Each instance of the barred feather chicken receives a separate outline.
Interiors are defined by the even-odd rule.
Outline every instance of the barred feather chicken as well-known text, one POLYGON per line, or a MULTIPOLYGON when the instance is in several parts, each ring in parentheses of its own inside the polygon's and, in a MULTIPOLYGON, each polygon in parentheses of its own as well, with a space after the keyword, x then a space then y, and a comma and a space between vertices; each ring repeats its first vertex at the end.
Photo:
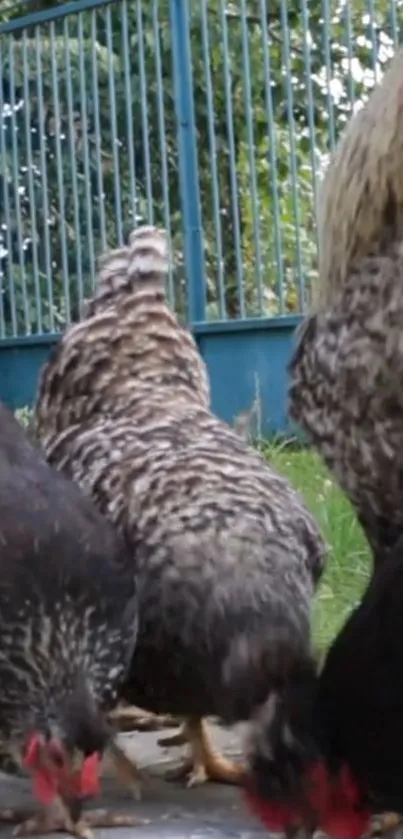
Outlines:
POLYGON ((319 268, 318 297, 314 311, 302 325, 290 369, 290 415, 304 430, 335 476, 353 504, 373 551, 376 566, 380 557, 387 557, 403 533, 402 475, 403 471, 403 348, 402 340, 403 298, 403 51, 398 51, 381 83, 373 92, 368 102, 351 120, 326 173, 319 204, 319 268))
POLYGON ((129 246, 110 253, 101 260, 98 286, 83 322, 68 329, 42 374, 35 414, 36 432, 50 462, 74 479, 125 536, 133 548, 133 568, 140 582, 140 627, 132 668, 121 693, 124 700, 160 713, 170 712, 185 721, 184 730, 171 744, 187 738, 192 752, 180 770, 192 784, 209 779, 238 784, 244 778, 244 770, 213 750, 203 718, 214 715, 229 724, 248 719, 256 707, 265 702, 273 684, 282 685, 310 646, 310 603, 324 564, 325 547, 314 522, 294 489, 231 429, 210 412, 207 373, 189 331, 181 327, 166 303, 164 288, 168 254, 164 233, 146 226, 131 234, 129 246))
POLYGON ((97 793, 99 761, 112 736, 104 714, 115 705, 120 687, 132 657, 135 644, 137 605, 133 573, 124 542, 77 487, 48 465, 37 447, 33 446, 12 414, 0 404, 0 758, 2 765, 8 762, 30 773, 40 809, 32 814, 9 810, 0 812, 0 821, 21 822, 14 832, 20 836, 63 829, 78 836, 90 836, 89 825, 132 824, 135 820, 99 811, 82 818, 83 801, 97 793))

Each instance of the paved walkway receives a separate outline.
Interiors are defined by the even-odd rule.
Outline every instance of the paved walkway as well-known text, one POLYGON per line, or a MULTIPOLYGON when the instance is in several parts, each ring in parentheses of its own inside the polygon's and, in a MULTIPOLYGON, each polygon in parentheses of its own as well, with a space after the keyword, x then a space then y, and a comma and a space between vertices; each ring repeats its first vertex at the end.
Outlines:
MULTIPOLYGON (((267 835, 245 811, 239 790, 211 783, 195 789, 187 789, 180 782, 168 782, 160 776, 166 769, 175 766, 174 756, 180 758, 184 749, 162 750, 157 744, 157 738, 171 733, 167 730, 159 733, 145 733, 122 736, 122 744, 129 755, 135 756, 138 764, 149 769, 152 776, 150 786, 145 789, 141 803, 134 802, 129 792, 117 785, 106 763, 102 798, 96 806, 111 806, 117 811, 134 813, 148 823, 138 827, 95 831, 97 839, 194 839, 260 839, 267 835)), ((0 775, 0 807, 29 806, 32 801, 28 781, 0 775)), ((240 751, 240 739, 236 734, 213 726, 215 743, 228 755, 238 756, 240 751)), ((4 826, 0 831, 1 839, 11 836, 11 826, 4 826)))

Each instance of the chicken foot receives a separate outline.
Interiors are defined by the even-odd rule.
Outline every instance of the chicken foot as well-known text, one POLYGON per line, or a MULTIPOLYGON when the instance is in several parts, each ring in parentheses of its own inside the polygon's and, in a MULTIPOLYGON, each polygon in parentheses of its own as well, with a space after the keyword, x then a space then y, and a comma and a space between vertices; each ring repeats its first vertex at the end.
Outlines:
POLYGON ((125 786, 130 788, 136 801, 141 800, 142 794, 142 787, 148 782, 148 777, 146 773, 138 767, 135 761, 131 759, 125 754, 124 750, 119 747, 116 742, 111 742, 108 747, 108 751, 113 763, 115 773, 119 781, 125 786))
POLYGON ((243 783, 245 775, 245 770, 242 766, 223 756, 213 745, 207 727, 206 722, 201 719, 188 718, 185 722, 180 732, 172 737, 160 739, 159 744, 165 746, 181 745, 186 741, 190 747, 190 754, 177 769, 171 770, 166 774, 167 779, 174 780, 186 778, 188 787, 200 785, 210 780, 221 783, 239 785, 243 783))
MULTIPOLYGON (((52 807, 44 810, 32 812, 25 812, 9 809, 0 811, 0 822, 18 823, 13 832, 13 836, 28 836, 43 835, 56 832, 64 832, 82 839, 92 839, 92 828, 101 828, 131 826, 136 826, 144 824, 144 820, 132 815, 110 813, 107 809, 88 810, 83 816, 81 812, 82 808, 81 802, 74 802, 70 810, 74 811, 74 804, 78 805, 78 812, 69 812, 69 807, 60 797, 52 807)), ((141 799, 141 788, 146 781, 147 777, 116 743, 112 742, 108 747, 117 777, 120 781, 131 789, 136 800, 141 799)))
POLYGON ((139 731, 144 732, 152 732, 161 730, 165 728, 172 728, 180 726, 177 718, 170 715, 158 715, 135 706, 119 706, 109 714, 109 719, 118 729, 121 732, 139 731))
POLYGON ((403 821, 403 814, 400 814, 392 812, 385 812, 373 818, 367 835, 370 837, 381 836, 395 829, 401 825, 403 821))
POLYGON ((68 808, 60 798, 57 802, 45 810, 37 811, 23 811, 16 809, 6 809, 0 810, 0 822, 11 824, 17 823, 12 833, 13 836, 34 836, 50 834, 56 832, 63 832, 81 839, 93 839, 92 827, 110 827, 137 826, 145 822, 134 816, 110 813, 106 810, 95 810, 87 812, 74 821, 69 813, 68 808))

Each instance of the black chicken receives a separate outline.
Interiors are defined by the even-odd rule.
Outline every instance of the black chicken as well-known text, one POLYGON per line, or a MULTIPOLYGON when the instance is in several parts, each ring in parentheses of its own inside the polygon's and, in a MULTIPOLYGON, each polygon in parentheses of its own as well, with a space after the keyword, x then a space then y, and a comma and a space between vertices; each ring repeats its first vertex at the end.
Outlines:
MULTIPOLYGON (((97 792, 99 761, 113 734, 105 721, 105 713, 116 704, 118 693, 134 650, 137 622, 137 605, 132 563, 128 564, 125 544, 76 486, 48 465, 11 413, 0 403, 0 755, 32 774, 34 791, 43 809, 17 828, 18 833, 52 832, 63 828, 76 835, 89 836, 88 824, 128 824, 137 820, 100 812, 81 818, 82 801, 97 792)), ((0 820, 14 821, 25 818, 17 812, 0 812, 0 820)))
POLYGON ((399 818, 396 814, 403 811, 403 680, 399 675, 402 665, 403 612, 402 608, 403 568, 402 546, 397 546, 388 561, 381 563, 362 600, 331 647, 319 678, 315 674, 315 665, 308 659, 281 697, 273 693, 270 714, 268 704, 255 724, 249 746, 249 798, 251 806, 268 827, 277 831, 285 829, 290 834, 302 825, 311 831, 318 827, 335 839, 357 839, 370 825, 370 815, 383 812, 383 816, 372 823, 372 832, 376 833, 397 825, 399 818))
POLYGON ((403 339, 403 51, 398 51, 380 85, 374 90, 368 102, 351 120, 327 171, 319 204, 319 275, 317 308, 302 326, 290 368, 290 415, 305 431, 313 445, 323 458, 354 505, 374 553, 375 564, 391 550, 403 533, 402 487, 403 483, 403 339))
POLYGON ((186 720, 185 733, 193 752, 183 768, 193 783, 211 779, 238 783, 244 771, 213 751, 202 718, 211 715, 230 723, 248 718, 259 703, 264 702, 273 683, 277 683, 309 647, 310 603, 324 563, 324 545, 316 527, 296 491, 230 428, 210 413, 207 374, 190 333, 180 326, 166 304, 164 286, 167 263, 165 234, 146 226, 131 234, 129 247, 111 253, 101 261, 99 284, 84 321, 68 330, 42 374, 36 409, 36 432, 50 462, 75 479, 109 519, 128 536, 133 549, 133 564, 141 588, 139 636, 131 672, 122 692, 124 699, 159 713, 168 711, 186 720))

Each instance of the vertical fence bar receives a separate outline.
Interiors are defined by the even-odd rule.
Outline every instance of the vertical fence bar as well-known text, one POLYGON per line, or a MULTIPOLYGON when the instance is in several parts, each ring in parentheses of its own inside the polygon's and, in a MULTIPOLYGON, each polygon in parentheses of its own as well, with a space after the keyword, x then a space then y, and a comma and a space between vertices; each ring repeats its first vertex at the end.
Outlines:
POLYGON ((327 88, 327 98, 329 122, 330 146, 331 150, 334 151, 336 139, 335 129, 334 110, 333 99, 330 85, 332 77, 332 67, 330 41, 330 30, 331 26, 330 19, 330 15, 329 0, 322 0, 323 24, 323 29, 324 51, 326 72, 327 88))
POLYGON ((193 95, 193 82, 190 46, 188 0, 170 0, 170 14, 172 33, 172 50, 176 113, 177 119, 180 166, 179 170, 184 238, 189 322, 193 323, 205 320, 206 298, 202 222, 200 202, 196 140, 196 132, 193 95))
POLYGON ((145 61, 143 18, 142 4, 141 0, 137 0, 137 27, 138 49, 139 71, 141 99, 141 114, 144 161, 147 204, 147 215, 149 224, 153 224, 154 214, 152 184, 151 159, 150 156, 148 110, 147 91, 147 83, 145 61))
POLYGON ((399 44, 399 25, 397 17, 397 5, 396 0, 390 0, 390 18, 392 31, 392 35, 395 49, 397 49, 399 44))
POLYGON ((209 29, 206 0, 201 1, 201 29, 205 77, 208 118, 208 128, 211 159, 212 193, 217 260, 216 275, 216 293, 218 305, 219 316, 222 320, 227 316, 226 308, 224 279, 224 264, 222 242, 222 231, 220 207, 219 182, 217 164, 217 147, 214 124, 215 120, 213 91, 210 48, 209 29))
POLYGON ((294 108, 294 104, 292 84, 290 36, 288 18, 288 10, 286 0, 281 0, 281 18, 283 33, 283 54, 286 71, 287 99, 287 109, 288 127, 290 150, 290 160, 291 186, 295 232, 296 258, 299 293, 300 312, 304 311, 305 287, 302 269, 301 238, 297 165, 295 135, 294 108))
POLYGON ((49 328, 52 333, 55 329, 54 318, 54 309, 52 275, 52 269, 51 246, 49 230, 50 214, 48 188, 46 149, 46 122, 44 100, 43 75, 42 65, 41 34, 40 28, 38 25, 35 30, 35 46, 36 66, 39 134, 40 158, 40 162, 42 182, 43 203, 42 207, 43 219, 43 228, 45 263, 45 270, 47 293, 49 328))
MULTIPOLYGON (((0 261, 0 339, 6 338, 6 329, 4 307, 4 274, 3 267, 0 261)), ((2 245, 2 250, 5 250, 2 245)), ((2 259, 4 256, 2 253, 2 259)))
MULTIPOLYGON (((11 331, 13 336, 17 336, 17 320, 15 294, 12 267, 12 246, 10 205, 9 184, 9 167, 5 133, 6 131, 6 123, 5 104, 3 94, 3 85, 0 83, 0 109, 1 127, 0 144, 3 191, 3 202, 5 218, 4 224, 7 255, 6 259, 7 263, 8 291, 8 295, 11 325, 11 331)), ((4 62, 3 57, 1 40, 0 43, 0 78, 3 79, 3 66, 4 62)))
POLYGON ((14 70, 14 37, 9 38, 9 62, 10 84, 11 127, 12 133, 12 165, 13 187, 15 207, 15 217, 16 227, 15 232, 17 239, 19 274, 19 281, 22 299, 23 324, 25 335, 29 334, 30 330, 30 308, 28 298, 26 276, 26 268, 24 255, 25 251, 25 244, 23 234, 21 206, 20 177, 19 150, 18 148, 19 144, 18 139, 19 129, 16 117, 17 110, 16 95, 16 82, 14 70))
MULTIPOLYGON (((158 0, 153 0, 153 29, 155 56, 156 88, 158 123, 159 145, 161 160, 163 201, 164 225, 167 232, 170 245, 172 240, 171 214, 168 173, 167 148, 164 102, 163 72, 162 67, 160 37, 160 26, 158 6, 158 0)), ((168 281, 168 293, 171 306, 175 309, 175 291, 173 279, 172 260, 169 264, 168 281)))
POLYGON ((49 35, 50 39, 51 53, 51 70, 55 131, 56 162, 58 191, 59 217, 59 226, 61 250, 62 285, 64 293, 67 323, 71 322, 71 312, 69 278, 68 261, 68 249, 66 231, 67 227, 65 213, 65 196, 61 139, 61 121, 59 91, 58 70, 58 40, 55 28, 55 23, 51 22, 49 35))
POLYGON ((348 69, 348 94, 351 107, 355 104, 355 86, 353 70, 353 61, 354 57, 353 40, 354 35, 353 31, 351 9, 350 3, 348 1, 345 6, 344 15, 345 30, 347 45, 348 69))
POLYGON ((377 60, 377 31, 375 9, 374 4, 374 0, 368 0, 369 25, 370 25, 372 52, 372 61, 374 76, 374 84, 378 83, 379 79, 379 64, 377 60))
POLYGON ((261 245, 260 217, 259 196, 258 191, 255 152, 254 116, 253 112, 250 67, 249 38, 247 20, 246 0, 240 0, 241 19, 243 68, 244 84, 244 104, 247 130, 249 165, 249 179, 251 192, 253 228, 255 259, 255 275, 257 286, 257 294, 259 313, 263 313, 263 291, 261 245))
POLYGON ((85 43, 83 25, 83 13, 79 12, 78 17, 77 35, 79 58, 79 85, 81 105, 81 112, 80 116, 81 122, 84 164, 85 188, 88 252, 92 285, 95 281, 95 266, 94 243, 93 227, 92 204, 92 191, 91 178, 90 157, 88 136, 89 130, 89 122, 87 102, 86 66, 85 61, 85 43))
POLYGON ((111 8, 109 4, 106 8, 106 37, 108 53, 108 72, 109 88, 110 110, 110 122, 112 142, 113 172, 115 201, 116 223, 116 228, 117 240, 120 247, 123 243, 122 204, 120 184, 120 160, 119 149, 120 145, 118 135, 116 107, 115 63, 115 58, 113 41, 111 8))
POLYGON ((237 161, 236 156, 234 130, 234 120, 232 98, 232 83, 230 57, 227 16, 224 0, 220 0, 220 18, 222 30, 222 44, 224 72, 226 115, 230 164, 231 198, 234 235, 234 247, 236 256, 237 286, 239 309, 239 317, 245 317, 245 290, 241 242, 241 227, 238 194, 237 161))
POLYGON ((136 223, 138 208, 136 178, 136 169, 134 147, 134 135, 133 128, 134 120, 132 102, 132 89, 130 59, 130 44, 128 10, 128 5, 127 0, 123 0, 121 8, 122 39, 123 53, 124 75, 126 106, 127 151, 129 167, 131 210, 134 226, 136 223))
POLYGON ((101 149, 101 129, 99 88, 98 65, 97 49, 98 39, 96 14, 96 10, 92 8, 91 13, 91 79, 93 94, 94 131, 95 135, 94 141, 97 176, 98 203, 100 224, 100 234, 102 251, 106 249, 107 245, 106 223, 104 201, 103 163, 101 149))
POLYGON ((310 149, 310 155, 312 174, 312 184, 315 209, 317 205, 317 186, 316 153, 315 123, 314 108, 314 99, 311 72, 311 50, 309 34, 309 4, 308 0, 301 0, 301 6, 303 26, 303 44, 307 97, 307 111, 309 131, 310 149))
POLYGON ((34 281, 36 312, 36 330, 39 334, 43 331, 42 316, 42 301, 39 274, 37 219, 35 180, 37 173, 34 168, 32 142, 31 111, 31 107, 29 81, 31 77, 31 63, 28 59, 28 42, 26 29, 22 33, 23 55, 23 79, 24 101, 25 135, 27 158, 27 171, 31 234, 32 258, 34 281))
POLYGON ((277 149, 272 84, 272 76, 268 34, 267 29, 268 9, 266 0, 260 0, 260 18, 262 33, 262 41, 263 63, 265 79, 265 105, 267 128, 269 143, 270 180, 271 184, 272 212, 274 219, 274 238, 276 258, 277 280, 276 288, 279 302, 279 315, 284 314, 284 274, 282 240, 280 221, 280 211, 278 189, 277 166, 277 149))
POLYGON ((68 121, 68 138, 69 156, 71 168, 74 227, 76 272, 77 278, 77 293, 79 310, 81 310, 84 295, 83 286, 82 257, 82 245, 80 225, 79 201, 77 185, 78 181, 78 177, 76 157, 76 140, 74 120, 73 94, 72 85, 72 70, 70 57, 68 17, 65 17, 63 23, 63 43, 65 79, 65 87, 67 103, 68 121))

